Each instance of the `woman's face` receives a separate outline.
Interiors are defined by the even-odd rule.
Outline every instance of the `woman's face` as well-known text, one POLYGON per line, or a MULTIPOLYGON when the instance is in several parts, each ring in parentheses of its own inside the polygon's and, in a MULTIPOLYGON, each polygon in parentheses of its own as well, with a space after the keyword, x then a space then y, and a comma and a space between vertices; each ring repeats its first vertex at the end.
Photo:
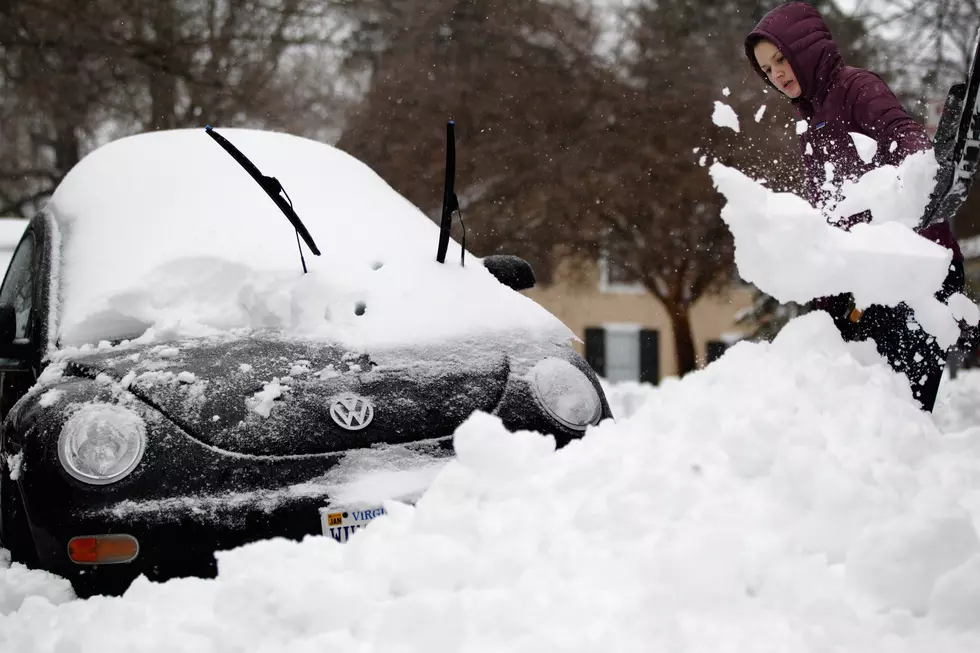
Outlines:
POLYGON ((790 98, 797 98, 801 95, 802 90, 789 63, 774 44, 766 40, 761 40, 754 46, 754 55, 758 64, 773 85, 790 98))

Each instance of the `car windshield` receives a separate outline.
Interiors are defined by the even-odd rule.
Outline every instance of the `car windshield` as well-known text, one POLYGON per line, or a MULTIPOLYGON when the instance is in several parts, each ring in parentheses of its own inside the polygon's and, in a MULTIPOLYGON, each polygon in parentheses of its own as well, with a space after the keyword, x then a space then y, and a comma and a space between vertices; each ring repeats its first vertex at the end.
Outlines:
POLYGON ((61 345, 80 345, 152 332, 177 337, 241 329, 279 329, 302 337, 330 339, 361 347, 429 342, 492 331, 529 330, 559 338, 571 337, 565 326, 535 303, 497 282, 475 258, 463 269, 457 259, 437 264, 438 226, 361 162, 328 145, 290 135, 228 128, 222 131, 265 173, 276 176, 288 188, 293 205, 322 250, 321 257, 305 252, 310 274, 302 274, 295 233, 266 194, 202 129, 159 132, 125 138, 98 149, 80 162, 59 186, 50 203, 62 236, 57 333, 61 345))

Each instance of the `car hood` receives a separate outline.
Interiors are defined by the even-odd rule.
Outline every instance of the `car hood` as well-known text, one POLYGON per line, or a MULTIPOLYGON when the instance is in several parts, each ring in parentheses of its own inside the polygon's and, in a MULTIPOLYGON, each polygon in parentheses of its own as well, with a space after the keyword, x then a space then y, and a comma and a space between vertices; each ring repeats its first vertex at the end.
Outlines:
POLYGON ((476 343, 364 354, 311 342, 283 341, 275 338, 252 337, 221 341, 201 339, 172 344, 118 347, 72 357, 67 373, 117 383, 170 418, 194 438, 222 450, 244 454, 278 456, 322 454, 366 447, 379 443, 402 443, 449 435, 475 410, 492 411, 499 402, 508 378, 508 358, 500 349, 476 343))

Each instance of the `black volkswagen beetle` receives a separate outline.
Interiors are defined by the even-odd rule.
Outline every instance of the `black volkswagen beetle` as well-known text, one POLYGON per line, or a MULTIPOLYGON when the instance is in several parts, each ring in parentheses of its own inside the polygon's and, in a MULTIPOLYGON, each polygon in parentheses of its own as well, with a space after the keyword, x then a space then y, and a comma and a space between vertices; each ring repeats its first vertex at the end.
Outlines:
POLYGON ((216 573, 214 552, 268 537, 323 534, 341 541, 383 511, 384 499, 414 500, 452 453, 452 434, 475 410, 495 414, 507 428, 548 432, 562 446, 611 413, 595 374, 570 345, 570 333, 555 317, 517 291, 522 275, 494 269, 501 259, 437 262, 431 257, 440 229, 358 161, 326 145, 288 135, 246 130, 226 131, 250 158, 244 170, 201 131, 181 130, 123 138, 91 153, 64 179, 44 211, 28 225, 0 288, 0 542, 17 561, 67 577, 80 595, 122 592, 140 573, 152 579, 216 573))

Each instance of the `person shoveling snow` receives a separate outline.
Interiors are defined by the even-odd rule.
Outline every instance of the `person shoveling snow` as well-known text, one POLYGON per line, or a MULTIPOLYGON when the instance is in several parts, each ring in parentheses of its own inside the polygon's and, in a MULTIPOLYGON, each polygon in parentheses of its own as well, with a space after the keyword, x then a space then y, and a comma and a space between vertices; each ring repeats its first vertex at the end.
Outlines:
MULTIPOLYGON (((793 102, 807 126, 800 134, 808 202, 837 226, 852 233, 851 239, 828 234, 816 220, 806 220, 814 242, 800 243, 804 258, 816 255, 814 273, 827 283, 811 295, 798 284, 796 297, 776 296, 778 300, 811 301, 810 307, 829 313, 845 341, 871 339, 896 371, 907 375, 914 394, 925 410, 932 411, 945 363, 945 350, 959 338, 959 327, 943 303, 964 288, 962 253, 946 221, 932 224, 918 231, 920 238, 904 225, 917 226, 928 205, 938 166, 930 142, 920 125, 910 118, 888 86, 875 73, 845 65, 829 30, 819 13, 809 4, 792 1, 770 11, 747 37, 745 47, 748 60, 759 75, 793 102), (871 222, 874 232, 861 224, 871 222)), ((727 196, 740 183, 718 167, 711 172, 716 183, 727 196)), ((805 214, 811 207, 797 206, 805 214)))

